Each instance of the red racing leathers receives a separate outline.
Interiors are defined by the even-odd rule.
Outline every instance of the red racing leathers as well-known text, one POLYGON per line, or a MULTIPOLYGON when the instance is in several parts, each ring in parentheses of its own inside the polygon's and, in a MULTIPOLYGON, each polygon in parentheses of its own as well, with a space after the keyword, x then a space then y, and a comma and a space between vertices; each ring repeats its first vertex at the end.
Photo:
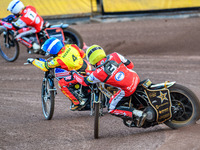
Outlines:
POLYGON ((133 118, 132 117, 132 110, 126 109, 120 109, 120 107, 118 107, 120 103, 120 101, 122 101, 134 93, 140 81, 139 77, 135 71, 131 70, 134 66, 132 62, 128 60, 121 55, 115 52, 109 55, 105 58, 101 60, 97 63, 97 67, 95 71, 91 73, 88 77, 84 77, 80 75, 75 72, 73 73, 73 77, 80 83, 85 86, 89 85, 90 84, 100 82, 104 82, 115 87, 118 87, 119 91, 110 98, 109 103, 109 113, 119 116, 125 116, 133 118))
POLYGON ((16 37, 17 40, 21 38, 23 36, 29 35, 31 34, 40 32, 42 30, 43 24, 44 22, 42 17, 38 15, 35 8, 32 6, 26 6, 22 11, 20 15, 21 16, 16 22, 10 23, 5 22, 1 22, 2 25, 11 30, 17 30, 18 34, 16 37))

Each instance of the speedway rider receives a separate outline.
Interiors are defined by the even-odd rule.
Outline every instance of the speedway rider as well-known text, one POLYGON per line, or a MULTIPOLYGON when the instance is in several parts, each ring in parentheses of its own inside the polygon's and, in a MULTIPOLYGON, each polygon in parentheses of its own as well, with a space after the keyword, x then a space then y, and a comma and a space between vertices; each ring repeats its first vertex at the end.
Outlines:
MULTIPOLYGON (((84 51, 80 49, 77 45, 73 44, 68 44, 64 46, 62 42, 56 38, 54 37, 50 37, 42 46, 42 50, 46 52, 46 56, 53 55, 54 58, 50 61, 42 61, 37 59, 29 58, 27 60, 28 63, 31 63, 40 69, 44 71, 48 71, 49 69, 59 67, 68 71, 72 70, 76 70, 82 72, 86 72, 87 70, 91 70, 91 66, 87 61, 83 59, 85 55, 84 51)), ((70 75, 66 77, 59 80, 58 85, 60 89, 63 93, 65 95, 70 99, 72 103, 70 107, 71 110, 78 110, 82 108, 86 105, 86 101, 81 100, 78 96, 74 91, 74 88, 71 88, 77 83, 78 83, 73 77, 73 76, 69 74, 70 75)))
POLYGON ((1 24, 7 28, 7 29, 16 31, 15 34, 16 36, 14 37, 18 40, 22 39, 21 38, 32 45, 32 49, 33 48, 35 53, 39 51, 40 47, 40 45, 32 41, 29 41, 31 40, 24 37, 31 34, 40 32, 42 30, 43 24, 44 22, 42 17, 38 15, 35 8, 34 7, 29 5, 29 6, 24 7, 24 5, 21 1, 17 0, 12 0, 8 6, 7 10, 14 14, 17 19, 18 17, 17 21, 11 23, 3 22, 0 21, 0 25, 1 24))
POLYGON ((131 96, 135 91, 140 81, 139 77, 136 72, 132 70, 134 66, 132 62, 121 55, 115 52, 107 56, 106 55, 104 51, 100 46, 96 45, 92 45, 87 49, 86 53, 86 57, 87 59, 90 63, 91 64, 95 66, 96 70, 92 72, 89 76, 85 77, 81 75, 75 71, 74 70, 70 71, 73 75, 73 76, 78 82, 84 86, 88 86, 88 85, 100 82, 103 82, 118 88, 120 90, 110 98, 109 103, 109 113, 110 113, 117 116, 121 116, 131 118, 133 118, 134 115, 137 119, 136 126, 141 127, 143 124, 146 118, 146 113, 140 110, 134 109, 132 109, 128 107, 122 107, 120 106, 128 100, 129 100, 129 96, 131 96))

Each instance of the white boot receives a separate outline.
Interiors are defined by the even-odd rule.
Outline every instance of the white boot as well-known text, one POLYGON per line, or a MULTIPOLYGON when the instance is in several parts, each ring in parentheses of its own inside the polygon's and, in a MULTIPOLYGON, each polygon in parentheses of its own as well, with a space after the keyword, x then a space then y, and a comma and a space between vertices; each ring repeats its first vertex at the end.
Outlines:
POLYGON ((80 101, 80 105, 83 106, 85 105, 88 99, 86 98, 82 98, 80 101))
POLYGON ((143 113, 143 111, 135 109, 133 111, 133 115, 138 116, 136 117, 141 117, 143 113))
POLYGON ((133 115, 136 116, 136 120, 137 120, 136 126, 139 127, 143 126, 144 123, 146 119, 147 115, 147 114, 140 110, 134 109, 133 111, 133 115))
POLYGON ((34 53, 37 53, 40 49, 40 45, 36 44, 38 43, 33 43, 33 47, 34 53))

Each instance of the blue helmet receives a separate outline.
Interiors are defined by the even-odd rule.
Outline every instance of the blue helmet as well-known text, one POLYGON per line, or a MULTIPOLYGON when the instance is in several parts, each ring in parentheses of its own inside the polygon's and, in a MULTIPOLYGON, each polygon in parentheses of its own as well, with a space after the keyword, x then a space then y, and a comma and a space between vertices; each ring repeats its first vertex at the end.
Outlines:
POLYGON ((62 42, 58 39, 54 37, 49 38, 48 40, 46 40, 44 44, 43 44, 41 49, 47 53, 44 55, 48 56, 49 54, 56 55, 57 55, 58 52, 62 49, 64 45, 63 42, 62 42))

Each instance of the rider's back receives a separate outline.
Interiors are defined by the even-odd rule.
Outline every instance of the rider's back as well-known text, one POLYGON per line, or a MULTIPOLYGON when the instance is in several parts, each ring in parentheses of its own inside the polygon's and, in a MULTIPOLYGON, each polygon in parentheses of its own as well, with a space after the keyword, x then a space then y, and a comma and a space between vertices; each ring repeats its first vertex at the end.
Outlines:
POLYGON ((38 14, 36 11, 36 9, 32 6, 28 5, 30 6, 26 6, 23 10, 21 14, 21 15, 20 19, 25 23, 26 23, 27 26, 31 26, 35 28, 37 31, 38 33, 42 28, 43 22, 44 22, 42 17, 39 15, 38 14))
POLYGON ((69 44, 64 46, 66 47, 62 49, 54 59, 60 64, 61 68, 68 70, 77 70, 81 68, 83 64, 83 58, 85 55, 83 51, 79 49, 76 45, 72 44, 72 45, 69 44))

